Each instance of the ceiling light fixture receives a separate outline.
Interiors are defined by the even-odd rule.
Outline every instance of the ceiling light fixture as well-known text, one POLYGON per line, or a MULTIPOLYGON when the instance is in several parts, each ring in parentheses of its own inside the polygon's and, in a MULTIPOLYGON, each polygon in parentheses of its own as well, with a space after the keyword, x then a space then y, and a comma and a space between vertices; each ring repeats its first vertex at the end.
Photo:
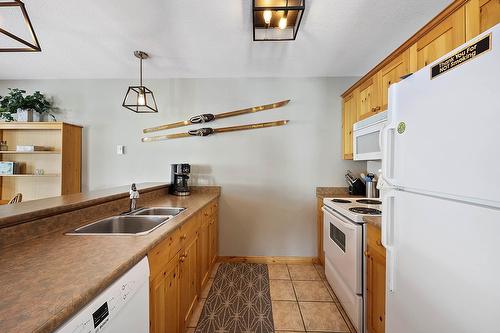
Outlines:
POLYGON ((26 9, 24 3, 18 0, 5 1, 0 1, 0 52, 40 52, 41 48, 32 25, 26 9))
POLYGON ((282 30, 287 28, 287 19, 288 13, 286 10, 284 14, 280 19, 279 24, 279 28, 282 29, 282 30))
POLYGON ((126 108, 134 112, 139 113, 154 113, 158 112, 157 105, 152 91, 143 85, 143 71, 142 64, 143 60, 149 58, 148 54, 142 51, 135 51, 134 56, 140 59, 140 86, 129 86, 122 105, 126 108))
POLYGON ((264 22, 268 25, 270 24, 272 17, 272 11, 270 10, 265 10, 263 13, 264 22))
POLYGON ((305 8, 305 0, 253 0, 253 41, 286 41, 295 40, 298 32, 305 8))

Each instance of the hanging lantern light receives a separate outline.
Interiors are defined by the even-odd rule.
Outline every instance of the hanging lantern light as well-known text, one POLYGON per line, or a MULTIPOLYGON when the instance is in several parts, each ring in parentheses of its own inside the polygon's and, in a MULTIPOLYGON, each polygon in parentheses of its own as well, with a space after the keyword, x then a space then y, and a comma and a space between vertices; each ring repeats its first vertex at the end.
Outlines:
POLYGON ((305 0, 253 0, 253 41, 286 41, 295 40, 298 32, 305 8, 305 0))
POLYGON ((42 51, 32 25, 26 9, 24 3, 18 0, 12 0, 8 1, 0 1, 0 52, 37 52, 42 51))
POLYGON ((122 105, 126 108, 134 112, 139 113, 157 113, 158 111, 157 105, 152 91, 143 85, 143 71, 142 64, 143 60, 149 58, 148 54, 142 51, 135 51, 134 54, 140 61, 140 86, 129 86, 122 105))

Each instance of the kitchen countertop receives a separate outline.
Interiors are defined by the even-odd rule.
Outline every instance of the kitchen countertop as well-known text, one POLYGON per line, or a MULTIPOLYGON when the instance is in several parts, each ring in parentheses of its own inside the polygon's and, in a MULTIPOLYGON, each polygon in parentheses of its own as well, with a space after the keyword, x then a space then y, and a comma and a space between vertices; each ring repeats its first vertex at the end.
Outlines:
MULTIPOLYGON (((45 217, 100 204, 101 203, 121 198, 128 197, 128 193, 130 185, 89 192, 65 195, 43 199, 23 202, 13 205, 0 205, 0 228, 20 224, 45 217)), ((166 183, 144 183, 136 185, 139 191, 147 189, 149 191, 165 187, 166 183)))
POLYGON ((381 228, 381 217, 379 216, 365 216, 364 218, 363 216, 363 221, 374 226, 378 228, 381 228))
MULTIPOLYGON (((195 191, 191 196, 181 197, 166 195, 148 202, 147 206, 167 206, 187 208, 168 223, 144 236, 116 236, 111 235, 75 236, 65 235, 61 232, 56 232, 25 241, 2 249, 0 255, 0 332, 51 332, 67 320, 120 276, 137 263, 157 244, 206 204, 220 196, 220 187, 212 187, 202 191, 195 191)), ((91 198, 96 204, 101 199, 96 195, 91 198)), ((11 223, 16 220, 12 213, 9 217, 11 223)), ((62 209, 55 205, 52 209, 62 209)), ((111 195, 120 195, 117 193, 107 193, 111 195)), ((81 201, 75 199, 74 205, 81 201)))

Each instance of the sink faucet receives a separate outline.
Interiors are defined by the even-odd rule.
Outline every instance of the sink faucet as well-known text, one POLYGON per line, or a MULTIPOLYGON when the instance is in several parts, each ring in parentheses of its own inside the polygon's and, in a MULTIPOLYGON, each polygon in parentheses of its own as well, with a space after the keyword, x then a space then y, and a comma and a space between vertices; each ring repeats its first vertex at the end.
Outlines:
POLYGON ((135 183, 132 183, 130 191, 129 190, 130 196, 130 211, 133 211, 137 209, 137 200, 139 197, 140 196, 135 183))

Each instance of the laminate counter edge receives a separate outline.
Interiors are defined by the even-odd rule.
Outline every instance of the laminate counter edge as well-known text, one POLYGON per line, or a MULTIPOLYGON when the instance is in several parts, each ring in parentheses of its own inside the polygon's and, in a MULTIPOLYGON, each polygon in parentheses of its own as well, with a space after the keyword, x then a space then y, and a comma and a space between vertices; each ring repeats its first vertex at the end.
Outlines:
MULTIPOLYGON (((127 197, 129 196, 130 185, 108 189, 65 195, 43 199, 24 202, 11 205, 4 205, 0 206, 0 229, 56 215, 89 207, 127 197)), ((169 184, 163 183, 142 183, 137 185, 139 192, 142 194, 162 189, 163 188, 167 189, 169 184)))

